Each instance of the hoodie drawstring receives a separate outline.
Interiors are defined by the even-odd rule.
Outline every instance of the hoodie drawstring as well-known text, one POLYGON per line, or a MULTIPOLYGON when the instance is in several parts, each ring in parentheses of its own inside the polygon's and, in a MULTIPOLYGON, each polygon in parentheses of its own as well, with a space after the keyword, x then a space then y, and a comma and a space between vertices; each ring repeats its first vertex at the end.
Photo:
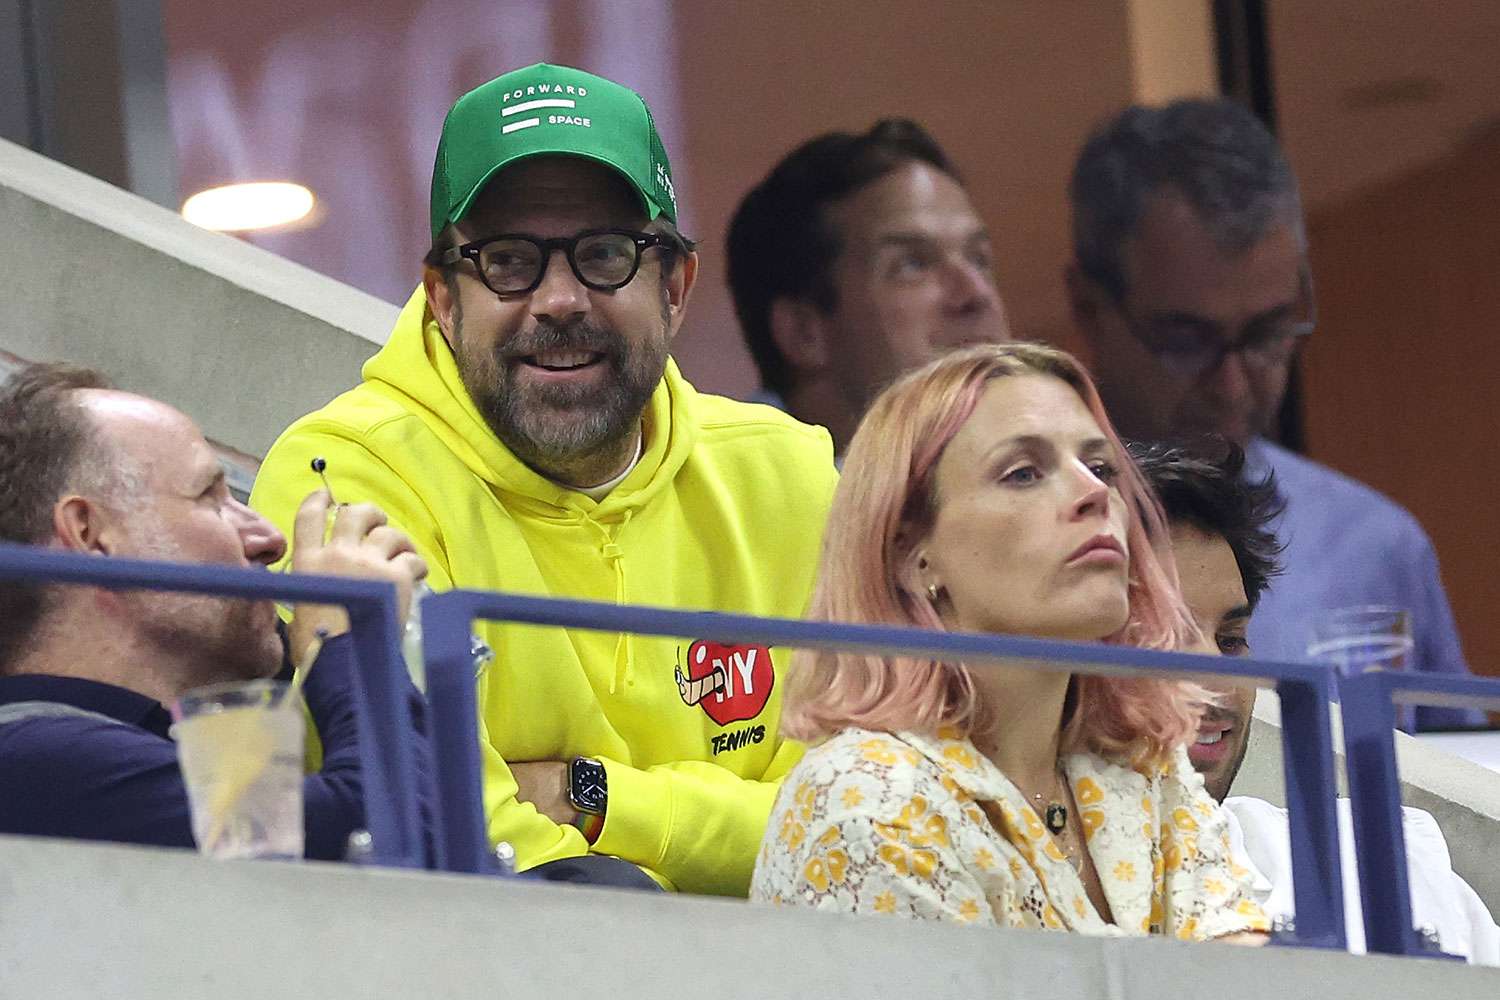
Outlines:
MULTIPOLYGON (((578 512, 580 521, 596 529, 603 539, 599 554, 613 569, 615 580, 615 604, 626 604, 626 584, 622 550, 617 540, 633 516, 634 509, 625 509, 613 535, 608 528, 583 511, 578 512)), ((615 694, 619 686, 633 683, 633 633, 621 632, 618 638, 615 655, 615 670, 610 680, 609 693, 615 694)))

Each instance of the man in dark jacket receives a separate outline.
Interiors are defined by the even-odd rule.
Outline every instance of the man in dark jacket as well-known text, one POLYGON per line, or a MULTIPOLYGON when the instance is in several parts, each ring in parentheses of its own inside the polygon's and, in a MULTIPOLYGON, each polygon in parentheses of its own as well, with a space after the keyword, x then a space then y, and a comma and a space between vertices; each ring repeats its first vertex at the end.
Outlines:
MULTIPOLYGON (((169 707, 184 691, 205 685, 272 677, 282 669, 285 653, 301 664, 319 633, 325 637, 303 691, 323 744, 323 768, 304 782, 307 857, 342 858, 349 834, 363 825, 364 811, 351 688, 353 657, 347 614, 337 606, 299 606, 284 648, 272 603, 192 594, 6 584, 0 591, 0 832, 71 837, 188 847, 194 844, 186 792, 169 731, 169 707)), ((25 368, 0 389, 0 539, 103 557, 128 557, 244 567, 269 565, 283 554, 287 540, 274 526, 231 496, 213 451, 189 418, 166 404, 114 389, 96 372, 58 364, 25 368)), ((295 571, 389 581, 397 586, 403 612, 426 567, 405 536, 391 528, 374 505, 340 507, 324 537, 332 498, 320 491, 306 498, 297 517, 295 571)))

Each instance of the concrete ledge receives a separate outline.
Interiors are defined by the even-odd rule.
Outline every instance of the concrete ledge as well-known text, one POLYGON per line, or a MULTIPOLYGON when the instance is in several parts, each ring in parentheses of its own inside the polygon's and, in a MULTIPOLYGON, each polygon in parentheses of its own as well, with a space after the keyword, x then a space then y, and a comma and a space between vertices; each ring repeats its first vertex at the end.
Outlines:
POLYGON ((988 930, 783 910, 713 899, 640 894, 311 864, 211 863, 184 852, 0 837, 0 994, 8 999, 210 997, 216 1000, 357 997, 552 997, 596 993, 616 998, 910 997, 1140 998, 1239 990, 1233 984, 1252 983, 1255 997, 1372 998, 1437 994, 1448 998, 1493 997, 1500 988, 1500 972, 1455 963, 1143 940, 1092 939, 1054 933, 988 930))
MULTIPOLYGON (((1500 865, 1496 865, 1496 846, 1500 844, 1500 774, 1430 746, 1401 732, 1394 733, 1404 804, 1430 812, 1445 835, 1455 871, 1477 892, 1495 917, 1500 917, 1500 865)), ((1262 691, 1257 700, 1247 756, 1232 789, 1232 794, 1258 797, 1285 806, 1284 774, 1281 753, 1279 704, 1274 694, 1262 691)), ((1332 706, 1335 747, 1342 747, 1341 719, 1337 705, 1332 706)), ((1342 794, 1344 790, 1344 754, 1336 752, 1342 794)))
POLYGON ((201 230, 166 209, 10 143, 0 141, 0 273, 0 348, 31 360, 68 360, 100 367, 126 388, 169 401, 198 420, 210 438, 259 457, 290 422, 358 382, 360 365, 383 343, 397 315, 396 307, 234 238, 201 230))

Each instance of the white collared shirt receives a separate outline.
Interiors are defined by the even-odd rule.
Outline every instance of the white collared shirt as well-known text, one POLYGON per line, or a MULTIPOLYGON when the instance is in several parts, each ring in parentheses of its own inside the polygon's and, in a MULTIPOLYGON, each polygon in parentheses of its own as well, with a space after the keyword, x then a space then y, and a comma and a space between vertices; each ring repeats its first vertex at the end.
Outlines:
MULTIPOLYGON (((1403 826, 1407 852, 1413 922, 1416 927, 1431 927, 1437 932, 1444 952, 1460 955, 1473 964, 1500 965, 1500 930, 1476 892, 1454 872, 1445 839, 1434 818, 1426 811, 1404 807, 1403 826)), ((1239 856, 1250 860, 1255 871, 1255 890, 1262 906, 1272 917, 1293 915, 1294 906, 1287 810, 1255 797, 1228 797, 1223 804, 1230 819, 1230 835, 1239 856)), ((1338 805, 1347 940, 1352 953, 1365 953, 1365 940, 1349 800, 1340 798, 1338 805)))

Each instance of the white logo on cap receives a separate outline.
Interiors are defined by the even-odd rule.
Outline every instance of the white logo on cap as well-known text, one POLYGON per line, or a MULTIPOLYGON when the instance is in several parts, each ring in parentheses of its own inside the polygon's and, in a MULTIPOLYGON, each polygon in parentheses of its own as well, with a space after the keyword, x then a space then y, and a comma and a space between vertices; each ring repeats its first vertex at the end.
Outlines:
MULTIPOLYGON (((576 107, 576 101, 569 98, 547 98, 527 101, 523 103, 502 108, 501 115, 503 119, 510 116, 544 108, 566 108, 571 109, 576 107)), ((541 121, 540 117, 533 117, 513 122, 502 127, 502 135, 539 125, 541 121)), ((550 116, 554 119, 558 116, 550 116)))
POLYGON ((587 87, 568 85, 558 85, 540 84, 517 89, 505 93, 502 97, 502 104, 514 99, 520 99, 532 96, 552 94, 560 95, 565 94, 586 97, 588 93, 587 87))
MULTIPOLYGON (((505 93, 502 99, 502 119, 523 113, 537 111, 545 108, 576 109, 577 103, 573 98, 554 96, 525 100, 518 104, 507 105, 513 99, 530 98, 538 94, 571 94, 581 97, 587 97, 587 88, 570 86, 541 84, 505 93)), ((592 126, 591 118, 568 114, 552 114, 547 116, 547 124, 580 126, 588 128, 592 126)), ((543 122, 539 115, 528 118, 520 119, 502 126, 502 135, 537 126, 543 122)))
POLYGON ((662 188, 667 194, 670 199, 675 210, 677 202, 674 187, 671 178, 663 164, 656 162, 655 167, 656 179, 658 186, 662 188))

